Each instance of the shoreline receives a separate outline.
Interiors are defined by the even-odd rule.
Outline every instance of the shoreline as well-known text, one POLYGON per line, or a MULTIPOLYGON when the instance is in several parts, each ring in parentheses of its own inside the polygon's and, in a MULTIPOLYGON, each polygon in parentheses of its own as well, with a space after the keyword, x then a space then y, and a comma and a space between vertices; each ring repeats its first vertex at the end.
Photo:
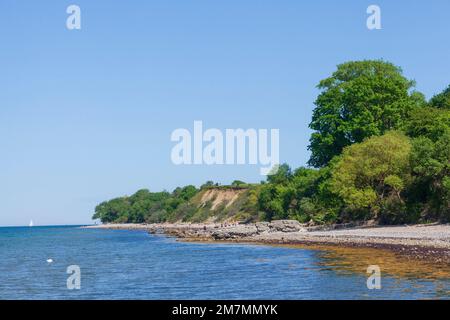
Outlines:
POLYGON ((174 237, 182 241, 193 242, 239 243, 248 244, 279 245, 306 247, 320 246, 328 247, 369 248, 374 249, 387 250, 412 260, 418 260, 450 267, 450 224, 413 225, 409 226, 364 226, 326 230, 321 230, 315 227, 311 228, 296 221, 286 220, 248 224, 224 223, 170 223, 148 224, 108 224, 82 227, 88 229, 135 230, 145 231, 154 234, 162 234, 174 237))

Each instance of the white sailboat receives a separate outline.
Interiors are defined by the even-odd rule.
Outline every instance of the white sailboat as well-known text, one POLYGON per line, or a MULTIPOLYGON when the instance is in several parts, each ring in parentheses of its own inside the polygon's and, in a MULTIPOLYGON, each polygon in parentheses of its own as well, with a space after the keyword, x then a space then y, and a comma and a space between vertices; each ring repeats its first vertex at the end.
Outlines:
POLYGON ((33 220, 30 220, 29 227, 33 227, 33 220))

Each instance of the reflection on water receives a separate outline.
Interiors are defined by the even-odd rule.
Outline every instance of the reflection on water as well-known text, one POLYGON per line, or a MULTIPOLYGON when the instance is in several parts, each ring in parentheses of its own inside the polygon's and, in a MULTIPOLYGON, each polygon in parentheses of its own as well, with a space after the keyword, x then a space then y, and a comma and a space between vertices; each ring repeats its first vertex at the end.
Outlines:
POLYGON ((319 256, 322 258, 319 263, 321 266, 332 268, 337 272, 347 272, 366 273, 368 265, 379 265, 383 273, 396 277, 430 279, 450 279, 450 266, 445 264, 436 264, 406 257, 389 250, 369 248, 339 247, 333 246, 309 246, 310 249, 320 250, 319 256))
MULTIPOLYGON (((439 264, 411 258, 398 254, 390 250, 359 247, 344 247, 320 245, 297 245, 289 247, 296 248, 307 248, 319 251, 318 255, 321 259, 317 261, 317 265, 319 265, 325 270, 332 270, 338 274, 345 274, 349 275, 355 273, 366 274, 368 266, 373 265, 379 266, 381 270, 381 276, 388 276, 393 277, 396 285, 400 285, 403 279, 409 279, 414 280, 419 279, 432 281, 435 285, 435 290, 436 298, 450 298, 450 288, 448 285, 450 278, 450 265, 446 264, 439 264)), ((426 286, 418 282, 414 282, 411 287, 402 290, 406 293, 411 293, 415 290, 423 290, 426 286)))

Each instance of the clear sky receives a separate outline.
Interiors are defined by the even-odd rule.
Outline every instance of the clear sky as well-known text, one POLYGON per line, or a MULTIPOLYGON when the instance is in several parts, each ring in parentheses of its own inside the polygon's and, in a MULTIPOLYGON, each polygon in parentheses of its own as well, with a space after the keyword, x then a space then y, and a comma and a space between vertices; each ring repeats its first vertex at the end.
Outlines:
POLYGON ((308 128, 319 81, 332 73, 337 64, 350 60, 383 58, 402 67, 406 76, 417 81, 417 89, 429 97, 445 88, 450 82, 450 1, 361 1, 237 0, 217 1, 195 0, 147 1, 57 0, 49 1, 1 0, 0 8, 0 225, 26 225, 32 218, 37 225, 89 223, 96 204, 112 197, 130 194, 141 188, 158 191, 188 184, 199 185, 207 180, 229 183, 235 179, 251 182, 260 182, 259 166, 175 166, 170 159, 172 131, 177 128, 192 129, 194 120, 202 120, 206 128, 280 128, 280 158, 294 167, 305 165, 309 155, 307 148, 310 132, 308 128), (372 3, 381 7, 382 30, 367 30, 367 8, 372 3), (68 30, 66 9, 71 3, 81 7, 81 30, 68 30))

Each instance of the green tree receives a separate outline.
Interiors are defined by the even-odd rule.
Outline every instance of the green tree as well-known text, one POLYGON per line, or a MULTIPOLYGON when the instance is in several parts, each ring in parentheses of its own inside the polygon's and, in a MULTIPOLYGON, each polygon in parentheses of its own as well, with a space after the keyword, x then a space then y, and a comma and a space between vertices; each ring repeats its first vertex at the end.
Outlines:
POLYGON ((95 208, 95 213, 92 219, 99 219, 103 222, 116 222, 120 220, 122 222, 128 222, 128 217, 131 211, 131 207, 127 197, 119 197, 121 198, 116 198, 106 202, 103 202, 95 208))
POLYGON ((277 166, 273 169, 273 170, 267 177, 267 182, 271 183, 280 184, 285 184, 289 182, 289 180, 292 176, 292 171, 288 164, 282 164, 277 166))
POLYGON ((426 137, 432 140, 432 141, 436 141, 446 133, 450 131, 450 110, 434 108, 435 107, 426 107, 422 108, 419 108, 413 111, 408 119, 405 124, 404 129, 407 135, 414 138, 417 137, 426 137))
POLYGON ((389 130, 401 128, 404 121, 415 107, 421 106, 424 102, 423 95, 410 91, 414 86, 414 82, 407 79, 403 76, 400 68, 388 62, 376 60, 366 60, 345 63, 338 66, 332 76, 323 80, 319 83, 318 88, 322 91, 315 102, 316 107, 313 112, 313 117, 309 127, 315 131, 311 136, 309 148, 311 152, 310 165, 317 167, 321 167, 325 165, 335 156, 340 154, 345 147, 354 143, 361 142, 365 139, 374 135, 381 135, 389 130))
POLYGON ((234 180, 231 185, 235 187, 237 187, 241 186, 246 185, 246 183, 242 181, 238 180, 234 180))
POLYGON ((450 110, 450 84, 447 88, 440 93, 434 96, 430 101, 429 105, 432 107, 450 110))
POLYGON ((208 181, 202 185, 201 185, 200 189, 209 188, 215 186, 215 183, 212 181, 210 180, 208 181))
POLYGON ((321 171, 314 169, 301 167, 296 169, 292 176, 291 185, 294 193, 290 207, 289 217, 303 222, 313 220, 317 222, 323 222, 324 219, 318 218, 321 214, 323 207, 319 199, 320 196, 319 187, 321 180, 321 171))
POLYGON ((291 180, 294 187, 296 191, 297 198, 308 197, 310 198, 317 194, 320 175, 320 171, 315 169, 301 167, 296 169, 293 175, 291 180))
POLYGON ((382 136, 374 136, 361 143, 355 144, 346 148, 334 167, 331 180, 331 188, 334 193, 342 198, 349 211, 355 214, 352 218, 372 218, 379 219, 383 222, 400 222, 404 218, 404 200, 401 193, 411 180, 410 173, 409 160, 411 149, 411 144, 409 138, 399 132, 391 131, 382 136), (388 210, 394 203, 398 205, 393 212, 388 210))
POLYGON ((450 221, 450 132, 447 132, 434 142, 426 137, 419 137, 413 140, 413 147, 411 157, 411 164, 414 177, 414 181, 410 192, 412 201, 420 203, 421 210, 420 215, 423 220, 434 220, 439 219, 445 221, 450 221))
POLYGON ((149 190, 147 189, 140 189, 131 196, 129 197, 129 201, 132 203, 148 199, 151 197, 151 194, 149 190))
POLYGON ((192 185, 189 185, 182 188, 176 188, 173 193, 174 198, 178 198, 184 201, 187 201, 191 199, 198 191, 196 187, 192 185))
POLYGON ((292 187, 288 185, 276 184, 270 183, 262 186, 261 191, 259 195, 258 204, 260 210, 265 213, 264 218, 265 220, 284 219, 288 218, 290 206, 294 197, 295 193, 292 187))

